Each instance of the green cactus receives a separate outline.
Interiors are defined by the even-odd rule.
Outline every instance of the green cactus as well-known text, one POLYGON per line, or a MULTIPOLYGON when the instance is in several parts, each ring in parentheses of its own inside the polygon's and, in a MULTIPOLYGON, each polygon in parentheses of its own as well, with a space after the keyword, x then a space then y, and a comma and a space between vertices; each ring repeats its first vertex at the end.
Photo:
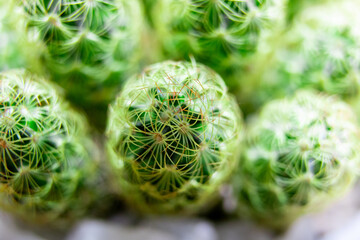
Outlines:
POLYGON ((95 118, 90 118, 100 124, 105 121, 107 105, 114 97, 129 72, 136 71, 138 67, 137 62, 140 56, 140 42, 143 20, 139 0, 26 0, 20 1, 14 0, 16 9, 20 9, 24 12, 28 35, 34 39, 34 35, 42 44, 42 61, 47 70, 51 75, 53 80, 65 89, 68 97, 72 102, 83 108, 95 118), (105 113, 102 119, 98 113, 92 111, 101 111, 105 113))
POLYGON ((246 148, 235 179, 234 184, 238 198, 240 215, 254 218, 265 224, 278 228, 287 226, 302 213, 318 209, 324 206, 347 191, 351 185, 359 168, 358 144, 359 140, 359 133, 354 114, 349 106, 335 98, 309 91, 300 91, 292 98, 271 101, 261 110, 259 116, 251 123, 247 133, 247 139, 246 148))
POLYGON ((238 85, 238 96, 245 113, 253 112, 268 100, 293 94, 297 89, 306 88, 313 88, 331 94, 337 94, 345 100, 351 100, 360 94, 360 54, 359 36, 356 32, 360 23, 357 12, 351 9, 358 9, 359 4, 344 1, 342 5, 333 3, 315 6, 298 16, 298 21, 286 32, 274 37, 261 45, 258 52, 247 64, 247 72, 235 73, 230 81, 238 85))
POLYGON ((279 27, 282 23, 285 4, 283 0, 257 0, 243 1, 221 0, 216 1, 210 0, 158 0, 153 9, 153 16, 154 26, 159 36, 160 41, 164 48, 167 57, 178 59, 187 59, 190 55, 194 55, 196 59, 209 65, 217 71, 223 72, 225 68, 235 65, 240 62, 243 58, 256 50, 259 37, 263 30, 273 27, 279 27))
POLYGON ((238 154, 242 125, 241 116, 235 101, 229 97, 224 83, 220 76, 205 66, 193 63, 168 61, 150 66, 140 75, 129 79, 125 85, 123 90, 110 110, 107 129, 108 141, 108 147, 113 167, 117 175, 125 198, 137 208, 145 212, 168 213, 175 212, 190 213, 198 211, 214 197, 220 186, 229 176, 235 166, 238 154))
POLYGON ((92 199, 92 191, 86 192, 84 187, 88 184, 95 182, 96 162, 91 160, 90 150, 95 150, 92 142, 87 135, 86 120, 62 101, 57 92, 55 87, 33 75, 27 72, 19 70, 0 73, 0 200, 0 206, 5 209, 27 220, 38 223, 50 223, 55 220, 76 218, 84 213, 87 205, 92 199))

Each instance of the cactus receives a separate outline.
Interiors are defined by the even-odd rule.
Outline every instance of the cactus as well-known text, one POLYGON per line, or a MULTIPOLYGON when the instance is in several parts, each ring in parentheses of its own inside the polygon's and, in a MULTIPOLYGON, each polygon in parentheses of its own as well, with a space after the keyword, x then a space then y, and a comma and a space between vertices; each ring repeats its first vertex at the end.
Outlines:
POLYGON ((247 140, 243 160, 240 164, 234 183, 239 203, 239 215, 252 217, 263 223, 278 228, 286 227, 297 217, 303 213, 321 208, 348 190, 359 168, 358 146, 359 136, 355 115, 347 104, 335 98, 309 91, 301 91, 296 93, 295 98, 276 100, 272 101, 265 105, 256 119, 251 123, 247 133, 247 140))
POLYGON ((27 220, 38 223, 50 223, 56 220, 70 220, 83 214, 87 205, 92 199, 91 191, 86 192, 84 187, 94 182, 96 166, 95 161, 92 161, 89 149, 94 149, 92 142, 87 135, 86 120, 62 101, 55 87, 36 76, 21 70, 13 70, 0 74, 0 178, 0 206, 5 209, 27 220))
POLYGON ((268 100, 293 94, 297 89, 306 88, 313 88, 331 94, 337 94, 347 101, 358 97, 360 92, 360 56, 359 52, 360 46, 358 41, 359 35, 356 31, 360 25, 360 20, 356 11, 358 3, 342 1, 342 4, 331 3, 324 5, 315 6, 298 16, 298 22, 294 23, 290 30, 261 45, 259 51, 247 64, 248 73, 241 72, 233 75, 229 82, 237 83, 239 92, 238 97, 245 113, 253 112, 268 100))
POLYGON ((142 14, 138 0, 56 0, 52 1, 46 0, 25 0, 21 1, 13 0, 17 3, 14 9, 22 9, 25 15, 28 34, 32 38, 36 37, 42 45, 42 61, 53 80, 66 90, 68 98, 74 103, 96 116, 93 120, 97 120, 98 124, 105 122, 107 104, 112 101, 123 80, 129 72, 135 71, 138 66, 137 62, 140 55, 140 45, 142 14), (105 113, 103 117, 92 111, 101 111, 105 113))
POLYGON ((158 0, 153 9, 153 17, 154 25, 165 51, 167 57, 178 59, 187 59, 190 55, 194 55, 197 60, 206 63, 217 71, 223 72, 225 68, 236 66, 244 57, 256 51, 259 36, 265 28, 270 30, 271 26, 278 27, 282 24, 285 2, 282 0, 272 0, 262 1, 258 0, 242 1, 220 0, 221 1, 203 0, 158 0))
POLYGON ((202 65, 194 63, 168 61, 150 66, 140 75, 129 79, 125 85, 123 90, 110 109, 109 118, 107 129, 109 154, 124 196, 127 200, 137 208, 145 212, 168 213, 182 212, 190 214, 194 212, 201 211, 203 206, 210 204, 222 183, 228 178, 235 166, 237 159, 242 126, 241 116, 234 100, 228 96, 227 90, 223 81, 215 72, 202 65))

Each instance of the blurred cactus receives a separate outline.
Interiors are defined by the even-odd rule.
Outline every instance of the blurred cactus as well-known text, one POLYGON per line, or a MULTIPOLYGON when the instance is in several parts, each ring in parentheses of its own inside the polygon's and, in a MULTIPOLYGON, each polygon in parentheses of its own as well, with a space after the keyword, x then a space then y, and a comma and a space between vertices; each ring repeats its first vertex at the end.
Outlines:
POLYGON ((247 133, 247 146, 234 182, 239 202, 239 214, 243 216, 250 216, 266 224, 280 228, 288 225, 301 214, 311 210, 317 210, 338 197, 349 189, 359 168, 358 146, 359 136, 355 115, 347 104, 339 101, 334 97, 330 97, 312 92, 305 91, 296 93, 295 98, 270 101, 261 111, 258 117, 251 123, 247 133))
POLYGON ((238 98, 246 113, 253 112, 268 100, 293 94, 297 89, 306 88, 311 88, 331 94, 337 94, 345 100, 349 100, 360 95, 360 56, 359 33, 360 19, 356 10, 360 5, 354 2, 343 1, 342 4, 332 3, 315 5, 298 16, 298 20, 289 30, 262 43, 256 55, 248 61, 246 71, 236 73, 229 81, 238 86, 238 98))
POLYGON ((67 104, 62 101, 54 87, 48 83, 31 74, 19 70, 5 72, 0 75, 0 161, 0 206, 6 210, 10 211, 25 219, 39 223, 49 223, 56 219, 65 218, 74 218, 82 214, 92 199, 92 190, 87 192, 84 187, 89 183, 94 182, 96 167, 95 161, 90 160, 90 151, 96 150, 87 134, 86 121, 82 116, 72 110, 67 104))
POLYGON ((224 72, 225 68, 232 67, 250 53, 256 52, 259 36, 263 30, 273 27, 278 28, 282 23, 285 13, 285 4, 283 0, 270 0, 262 1, 258 0, 242 1, 220 0, 216 1, 208 0, 158 0, 153 9, 152 14, 155 28, 168 58, 181 59, 188 59, 189 55, 193 55, 196 59, 209 65, 217 71, 224 72))
MULTIPOLYGON (((300 13, 308 8, 312 7, 312 5, 315 5, 320 3, 322 4, 327 2, 331 0, 288 0, 287 9, 287 21, 290 23, 294 21, 299 13, 300 13)), ((341 1, 343 0, 339 0, 341 1)))
POLYGON ((114 97, 129 72, 136 71, 138 67, 138 61, 141 53, 140 48, 141 28, 143 19, 139 1, 135 0, 28 0, 19 1, 14 0, 17 4, 17 9, 21 8, 24 11, 28 34, 32 38, 36 37, 43 45, 42 60, 53 80, 59 84, 65 89, 69 99, 95 117, 90 119, 103 125, 107 106, 114 97), (104 115, 99 114, 93 111, 102 111, 104 115))
POLYGON ((204 66, 193 63, 168 61, 150 66, 140 75, 129 79, 110 111, 107 133, 109 139, 108 146, 113 166, 122 187, 124 197, 132 204, 140 210, 159 213, 182 212, 192 213, 198 211, 216 197, 220 186, 229 176, 237 162, 242 125, 241 115, 234 100, 228 96, 227 90, 223 81, 216 73, 204 66))

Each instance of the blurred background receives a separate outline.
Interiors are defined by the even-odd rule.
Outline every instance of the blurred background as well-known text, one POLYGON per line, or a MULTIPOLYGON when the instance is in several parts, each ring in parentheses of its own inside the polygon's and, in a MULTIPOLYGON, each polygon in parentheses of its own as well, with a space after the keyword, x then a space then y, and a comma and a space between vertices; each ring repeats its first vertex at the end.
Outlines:
POLYGON ((141 240, 145 239, 152 240, 344 240, 358 240, 360 235, 360 184, 358 183, 353 190, 330 206, 319 212, 302 216, 284 232, 276 232, 270 229, 260 226, 253 222, 239 219, 220 219, 216 221, 212 221, 207 218, 193 217, 172 217, 150 216, 143 218, 139 218, 130 212, 122 211, 115 213, 108 220, 94 219, 85 219, 72 226, 66 231, 53 230, 48 228, 30 225, 16 220, 4 212, 0 212, 0 240, 105 240, 141 240))

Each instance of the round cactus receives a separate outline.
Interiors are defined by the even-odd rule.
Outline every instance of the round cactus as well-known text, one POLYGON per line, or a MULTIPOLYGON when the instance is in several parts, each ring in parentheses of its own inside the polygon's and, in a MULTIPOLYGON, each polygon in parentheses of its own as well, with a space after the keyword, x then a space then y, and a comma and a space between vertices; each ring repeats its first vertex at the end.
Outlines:
POLYGON ((136 207, 144 211, 169 213, 179 211, 190 213, 201 210, 201 206, 211 202, 212 197, 216 195, 220 185, 227 179, 234 168, 238 157, 238 149, 242 126, 241 115, 234 100, 228 96, 224 82, 217 74, 205 66, 184 62, 164 62, 147 67, 141 75, 129 79, 114 105, 111 107, 107 129, 109 151, 114 169, 122 186, 123 195, 136 207))
POLYGON ((53 86, 35 76, 19 70, 0 73, 0 190, 0 206, 28 220, 36 219, 37 223, 49 222, 64 217, 75 217, 83 213, 87 204, 91 199, 90 192, 86 193, 83 188, 97 175, 92 172, 96 170, 96 163, 90 160, 90 152, 85 146, 93 148, 91 140, 87 136, 86 121, 82 116, 70 109, 68 105, 59 98, 57 92, 53 86))
POLYGON ((350 8, 357 9, 358 4, 344 2, 340 5, 332 3, 315 6, 298 16, 298 20, 289 31, 263 44, 256 55, 247 63, 247 72, 236 73, 229 82, 237 83, 239 92, 239 101, 244 104, 244 111, 247 113, 255 110, 270 99, 293 94, 297 89, 306 88, 313 88, 331 94, 337 94, 345 100, 350 100, 360 95, 360 46, 358 41, 359 35, 356 31, 360 23, 357 12, 350 8))
POLYGON ((271 26, 280 25, 284 14, 284 9, 285 4, 283 0, 271 0, 263 1, 257 0, 243 1, 221 0, 216 1, 210 0, 157 0, 157 4, 153 6, 153 16, 154 26, 158 34, 167 56, 179 59, 186 58, 190 55, 194 55, 198 60, 209 64, 216 70, 221 71, 225 68, 238 62, 245 56, 255 51, 257 46, 259 36, 263 30, 271 26))
POLYGON ((284 227, 301 214, 311 210, 315 210, 324 206, 332 200, 348 190, 352 183, 359 167, 358 147, 359 135, 355 116, 349 106, 333 97, 318 94, 314 92, 303 91, 297 93, 294 98, 290 99, 275 100, 264 106, 259 115, 251 124, 248 130, 246 148, 234 182, 239 202, 239 213, 243 216, 249 216, 275 227, 284 227))
MULTIPOLYGON (((139 49, 141 33, 142 12, 138 0, 52 0, 25 0, 21 1, 15 0, 17 9, 22 9, 25 15, 28 35, 32 38, 37 38, 42 44, 42 61, 53 80, 59 84, 65 89, 69 99, 73 102, 91 113, 93 111, 106 111, 108 103, 113 99, 123 80, 129 72, 136 70, 138 59, 140 55, 139 49)), ((96 117, 91 120, 98 120, 99 124, 103 121, 96 112, 96 117)))

